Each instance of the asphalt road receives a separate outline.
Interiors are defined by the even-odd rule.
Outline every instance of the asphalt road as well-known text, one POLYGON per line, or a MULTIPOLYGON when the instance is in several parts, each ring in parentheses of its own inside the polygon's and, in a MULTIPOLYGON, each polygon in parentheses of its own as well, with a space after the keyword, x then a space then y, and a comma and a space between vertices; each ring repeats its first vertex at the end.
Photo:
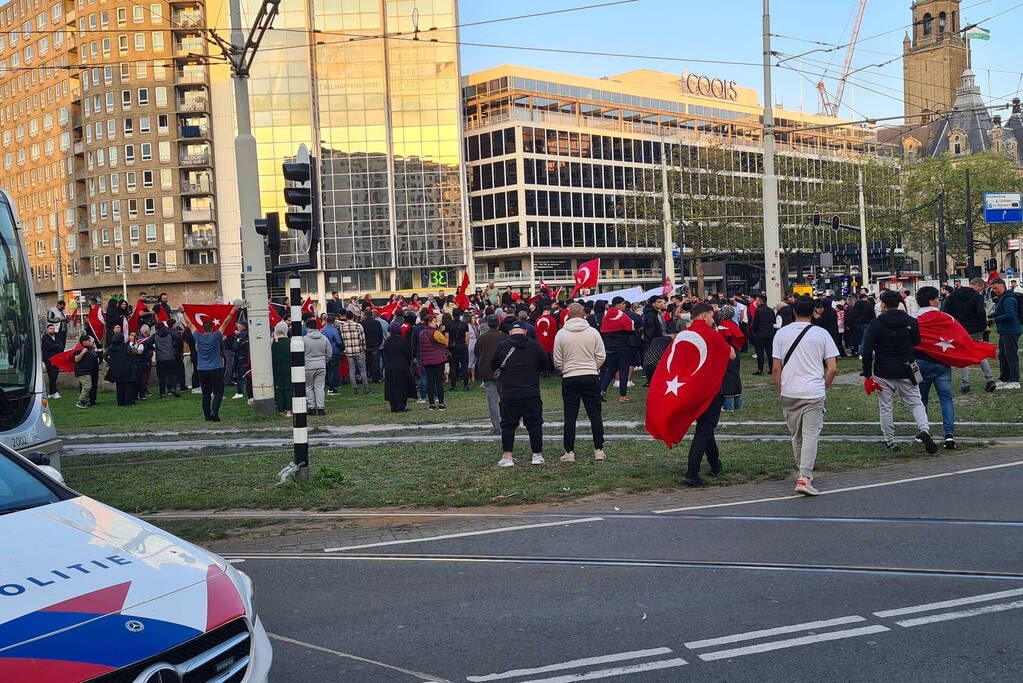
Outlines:
POLYGON ((296 556, 232 556, 255 580, 257 609, 275 641, 274 683, 309 681, 481 681, 565 683, 588 680, 665 681, 1003 681, 1023 679, 1023 465, 820 496, 640 515, 547 520, 524 518, 520 528, 413 543, 402 542, 296 556))

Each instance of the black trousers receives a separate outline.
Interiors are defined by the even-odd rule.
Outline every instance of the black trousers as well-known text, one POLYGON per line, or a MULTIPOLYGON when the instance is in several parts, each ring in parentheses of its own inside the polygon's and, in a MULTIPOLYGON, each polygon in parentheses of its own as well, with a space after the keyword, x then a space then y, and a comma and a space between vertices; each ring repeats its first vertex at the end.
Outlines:
POLYGON ((601 391, 607 391, 613 380, 616 371, 619 375, 619 392, 621 396, 626 396, 629 371, 633 356, 630 347, 608 349, 605 362, 601 372, 601 391))
POLYGON ((97 401, 97 394, 99 377, 99 373, 98 369, 91 373, 92 385, 90 391, 90 396, 89 400, 91 405, 96 405, 97 401))
POLYGON ((468 348, 463 346, 454 346, 450 348, 450 368, 449 377, 451 390, 454 390, 457 378, 461 376, 463 379, 463 387, 468 388, 468 348))
POLYGON ((686 476, 694 476, 698 475, 704 454, 712 468, 720 467, 720 457, 714 434, 717 425, 719 421, 723 402, 723 396, 719 394, 703 413, 699 417, 696 422, 696 428, 688 455, 686 476))
POLYGON ((999 335, 998 351, 1000 370, 1000 380, 1004 382, 1020 382, 1019 347, 1019 335, 999 335))
POLYGON ((435 403, 444 403, 444 364, 442 364, 424 366, 426 374, 428 399, 431 405, 435 403))
POLYGON ((200 385, 202 390, 202 406, 205 418, 219 418, 219 411, 224 393, 224 370, 222 368, 213 370, 199 370, 200 385))
POLYGON ((757 364, 758 372, 763 372, 765 362, 770 373, 772 365, 771 358, 773 342, 773 338, 764 338, 754 337, 752 340, 757 358, 757 364))
POLYGON ((156 361, 156 369, 159 385, 159 394, 162 398, 166 394, 168 390, 172 390, 176 389, 173 376, 175 365, 175 360, 156 361))
POLYGON ((541 397, 527 399, 501 399, 501 427, 502 447, 504 452, 512 452, 514 444, 515 433, 520 421, 524 424, 529 435, 530 444, 532 453, 542 453, 542 412, 543 408, 541 397))
POLYGON ((136 382, 132 381, 124 382, 116 382, 116 389, 117 405, 122 406, 135 405, 137 396, 137 391, 136 382))
POLYGON ((48 385, 48 394, 53 394, 57 393, 57 380, 60 370, 54 366, 48 361, 45 362, 48 385))
POLYGON ((381 380, 380 349, 367 349, 365 353, 366 372, 370 381, 375 383, 381 380))
POLYGON ((576 435, 576 424, 579 412, 580 400, 584 406, 590 423, 595 449, 603 449, 604 439, 602 416, 601 385, 598 374, 563 378, 562 395, 564 406, 564 418, 563 439, 565 451, 570 452, 574 450, 576 435))

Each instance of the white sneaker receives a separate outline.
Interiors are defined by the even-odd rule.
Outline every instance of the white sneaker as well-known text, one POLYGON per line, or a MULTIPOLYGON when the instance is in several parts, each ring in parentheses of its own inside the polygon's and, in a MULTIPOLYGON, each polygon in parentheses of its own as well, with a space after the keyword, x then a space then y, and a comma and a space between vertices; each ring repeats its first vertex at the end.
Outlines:
MULTIPOLYGON (((1023 388, 1020 382, 1010 382, 1005 384, 1004 389, 1019 389, 1023 388)), ((61 397, 57 393, 56 398, 61 397)))
POLYGON ((995 387, 997 390, 1008 389, 1008 384, 1010 383, 999 380, 995 382, 995 387))
POLYGON ((635 383, 632 381, 628 381, 627 383, 627 387, 635 387, 635 383))
POLYGON ((253 405, 254 403, 254 398, 250 398, 247 400, 247 404, 249 405, 253 405))
MULTIPOLYGON (((49 397, 52 399, 59 399, 61 398, 61 394, 58 392, 53 394, 49 397)), ((1018 384, 1017 387, 1018 389, 1018 384)))
POLYGON ((232 399, 240 399, 244 398, 244 395, 240 393, 236 393, 233 397, 232 395, 232 399))
POLYGON ((795 492, 810 496, 816 496, 821 494, 812 484, 811 481, 804 477, 801 477, 797 479, 795 487, 795 492))
POLYGON ((497 464, 498 467, 511 467, 515 464, 513 458, 506 458, 502 457, 497 464))
POLYGON ((606 455, 603 449, 596 449, 594 452, 594 459, 597 461, 603 461, 606 459, 606 455))
POLYGON ((415 402, 418 404, 425 404, 427 401, 424 399, 419 399, 415 402))
POLYGON ((539 465, 546 464, 542 454, 537 453, 532 454, 531 464, 535 465, 539 465))
POLYGON ((202 389, 200 388, 195 388, 191 390, 192 395, 193 394, 202 394, 202 389))
POLYGON ((559 457, 561 462, 571 463, 575 463, 575 456, 574 452, 566 452, 563 456, 559 457))

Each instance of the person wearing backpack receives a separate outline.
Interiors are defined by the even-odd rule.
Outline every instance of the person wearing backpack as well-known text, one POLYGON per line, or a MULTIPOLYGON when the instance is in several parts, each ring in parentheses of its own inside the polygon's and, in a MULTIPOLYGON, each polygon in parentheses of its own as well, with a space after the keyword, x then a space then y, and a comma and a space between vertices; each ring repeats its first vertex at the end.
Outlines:
POLYGON ((923 443, 928 454, 937 453, 937 446, 930 435, 928 418, 919 387, 922 377, 914 359, 915 351, 921 340, 917 321, 901 308, 904 304, 902 297, 897 291, 884 290, 879 297, 883 307, 882 314, 868 325, 861 344, 862 374, 877 391, 878 397, 880 424, 886 448, 893 453, 901 450, 895 440, 894 406, 893 401, 896 393, 913 415, 918 432, 916 439, 923 443))
POLYGON ((826 390, 831 385, 837 372, 838 349, 832 337, 822 328, 811 324, 815 308, 815 301, 807 296, 801 296, 791 304, 795 321, 778 329, 772 342, 772 373, 775 387, 792 442, 793 453, 798 472, 795 488, 796 493, 812 496, 820 494, 813 484, 813 469, 817 455, 818 441, 823 427, 826 390))
POLYGON ((1021 322, 1021 312, 1023 312, 1023 295, 1009 290, 1004 280, 996 277, 991 284, 992 290, 997 299, 990 318, 996 326, 999 336, 998 351, 1000 370, 1000 381, 996 383, 996 389, 1020 389, 1019 338, 1023 330, 1021 322))

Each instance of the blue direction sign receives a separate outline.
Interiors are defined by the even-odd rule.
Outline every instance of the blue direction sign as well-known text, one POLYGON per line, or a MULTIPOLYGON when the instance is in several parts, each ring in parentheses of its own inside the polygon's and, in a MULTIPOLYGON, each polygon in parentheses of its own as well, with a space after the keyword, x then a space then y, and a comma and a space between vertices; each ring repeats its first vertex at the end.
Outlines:
POLYGON ((986 223, 1016 223, 1023 222, 1023 193, 1017 192, 1004 192, 1000 193, 984 193, 983 199, 984 209, 984 219, 986 223))

